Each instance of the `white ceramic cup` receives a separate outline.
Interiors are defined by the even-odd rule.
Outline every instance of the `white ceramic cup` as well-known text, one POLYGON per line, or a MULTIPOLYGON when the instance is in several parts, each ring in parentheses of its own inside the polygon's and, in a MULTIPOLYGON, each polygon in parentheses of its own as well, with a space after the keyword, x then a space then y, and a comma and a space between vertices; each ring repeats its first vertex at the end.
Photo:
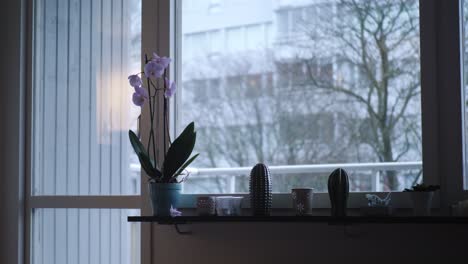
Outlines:
POLYGON ((232 216, 241 215, 241 204, 243 197, 237 196, 219 196, 217 197, 216 198, 216 211, 218 216, 232 216))

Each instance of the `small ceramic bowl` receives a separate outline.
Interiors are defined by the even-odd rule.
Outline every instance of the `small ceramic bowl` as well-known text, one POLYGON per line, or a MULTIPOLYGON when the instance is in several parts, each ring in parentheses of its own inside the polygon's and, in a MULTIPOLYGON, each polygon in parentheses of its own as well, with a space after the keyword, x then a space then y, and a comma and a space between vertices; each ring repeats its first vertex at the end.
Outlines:
POLYGON ((241 215, 241 205, 243 197, 237 196, 219 196, 217 197, 216 198, 216 211, 218 216, 236 216, 241 215))

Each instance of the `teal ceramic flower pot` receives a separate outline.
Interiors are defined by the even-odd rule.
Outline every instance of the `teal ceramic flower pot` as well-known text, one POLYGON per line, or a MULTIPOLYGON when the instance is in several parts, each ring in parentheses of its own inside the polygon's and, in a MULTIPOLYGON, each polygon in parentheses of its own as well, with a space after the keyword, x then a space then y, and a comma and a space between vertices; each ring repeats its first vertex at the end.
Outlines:
POLYGON ((170 216, 171 205, 174 209, 177 208, 181 190, 181 183, 161 183, 149 182, 149 191, 151 202, 153 214, 155 216, 170 216))

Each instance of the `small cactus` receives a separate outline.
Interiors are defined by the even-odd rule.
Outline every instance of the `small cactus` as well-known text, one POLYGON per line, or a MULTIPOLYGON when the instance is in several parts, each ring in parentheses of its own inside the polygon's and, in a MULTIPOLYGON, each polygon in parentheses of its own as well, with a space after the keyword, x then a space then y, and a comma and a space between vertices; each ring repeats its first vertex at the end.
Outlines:
POLYGON ((266 216, 270 215, 272 202, 272 192, 271 179, 269 170, 267 166, 261 163, 254 165, 251 171, 250 178, 250 184, 249 188, 250 194, 251 209, 254 215, 261 216, 266 216))
POLYGON ((345 170, 341 168, 338 168, 331 173, 328 180, 328 191, 331 203, 331 215, 335 217, 342 217, 346 216, 347 203, 349 192, 349 181, 348 176, 345 170))

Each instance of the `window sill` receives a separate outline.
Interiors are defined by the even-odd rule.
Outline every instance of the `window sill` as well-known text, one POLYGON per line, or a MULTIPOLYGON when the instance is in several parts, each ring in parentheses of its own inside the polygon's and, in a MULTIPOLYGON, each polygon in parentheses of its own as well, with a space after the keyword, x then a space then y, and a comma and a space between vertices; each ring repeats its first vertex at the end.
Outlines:
POLYGON ((380 217, 358 216, 335 217, 329 216, 188 216, 168 217, 146 216, 128 216, 128 222, 151 222, 165 225, 199 223, 248 222, 253 222, 304 223, 326 223, 332 225, 354 224, 358 223, 381 224, 468 224, 468 217, 431 216, 424 217, 404 216, 384 216, 380 217))

